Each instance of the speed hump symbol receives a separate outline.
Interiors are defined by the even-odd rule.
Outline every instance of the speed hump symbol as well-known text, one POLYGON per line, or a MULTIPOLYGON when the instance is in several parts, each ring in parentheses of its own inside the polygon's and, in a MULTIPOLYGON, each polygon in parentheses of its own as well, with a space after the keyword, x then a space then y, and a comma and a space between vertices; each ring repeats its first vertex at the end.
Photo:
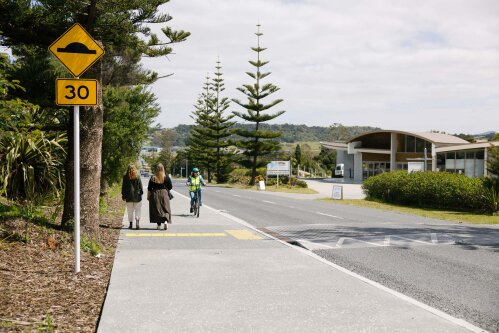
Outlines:
POLYGON ((73 76, 78 77, 104 55, 104 50, 80 24, 77 23, 72 26, 54 42, 49 47, 49 51, 70 71, 73 76))
POLYGON ((97 101, 98 81, 91 79, 56 79, 56 104, 60 106, 78 105, 87 106, 93 106, 97 105, 97 101))

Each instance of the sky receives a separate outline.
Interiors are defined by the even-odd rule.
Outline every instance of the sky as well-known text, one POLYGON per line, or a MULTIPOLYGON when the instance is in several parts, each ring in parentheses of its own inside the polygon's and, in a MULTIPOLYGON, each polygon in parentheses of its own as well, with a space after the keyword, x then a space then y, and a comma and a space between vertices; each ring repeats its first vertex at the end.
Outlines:
MULTIPOLYGON (((256 46, 256 24, 261 24, 261 46, 268 49, 261 54, 261 59, 269 61, 263 70, 273 73, 263 81, 279 86, 280 90, 262 101, 267 103, 277 98, 285 100, 270 110, 287 112, 270 123, 305 124, 311 126, 329 126, 337 122, 347 126, 375 126, 380 128, 422 132, 436 130, 451 133, 476 134, 491 130, 499 132, 499 0, 209 0, 172 0, 160 9, 174 18, 167 24, 174 29, 190 31, 192 35, 184 42, 174 45, 174 53, 162 59, 143 59, 143 66, 164 75, 173 74, 156 82, 150 89, 156 94, 162 111, 156 121, 164 128, 193 123, 191 116, 206 77, 215 71, 216 60, 220 59, 226 89, 223 96, 242 100, 246 97, 236 88, 254 81, 246 73, 255 69, 248 61, 256 59, 256 53, 250 49, 256 46)), ((245 111, 232 103, 229 111, 245 111)))

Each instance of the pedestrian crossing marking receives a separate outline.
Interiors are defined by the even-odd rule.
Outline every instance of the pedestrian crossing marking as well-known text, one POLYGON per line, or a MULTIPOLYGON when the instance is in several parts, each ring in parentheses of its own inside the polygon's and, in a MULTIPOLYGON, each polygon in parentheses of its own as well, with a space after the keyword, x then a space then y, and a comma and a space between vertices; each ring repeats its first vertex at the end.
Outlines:
POLYGON ((244 240, 259 240, 264 239, 258 235, 251 232, 252 231, 244 230, 224 230, 229 234, 237 239, 244 240))
POLYGON ((157 233, 126 233, 125 236, 128 237, 223 237, 228 236, 224 233, 173 233, 163 232, 159 232, 157 233))

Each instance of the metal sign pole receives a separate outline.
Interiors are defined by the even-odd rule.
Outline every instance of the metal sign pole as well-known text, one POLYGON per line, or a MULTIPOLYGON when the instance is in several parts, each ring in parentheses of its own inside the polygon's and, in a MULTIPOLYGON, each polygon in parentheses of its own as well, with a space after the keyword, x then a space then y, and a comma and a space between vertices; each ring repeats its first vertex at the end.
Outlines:
POLYGON ((74 136, 74 238, 75 246, 74 250, 75 256, 75 273, 80 272, 80 147, 79 118, 79 106, 74 106, 74 130, 73 128, 74 136))

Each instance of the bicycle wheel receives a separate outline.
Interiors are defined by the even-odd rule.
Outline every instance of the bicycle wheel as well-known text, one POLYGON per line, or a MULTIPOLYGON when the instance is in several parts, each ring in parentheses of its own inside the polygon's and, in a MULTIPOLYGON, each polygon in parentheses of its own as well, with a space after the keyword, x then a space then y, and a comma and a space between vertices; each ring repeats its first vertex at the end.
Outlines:
POLYGON ((200 211, 199 200, 198 201, 197 199, 195 204, 197 209, 195 210, 197 210, 196 217, 199 218, 200 211))
POLYGON ((194 199, 193 208, 193 215, 196 216, 197 214, 198 206, 197 204, 198 200, 197 202, 197 198, 195 195, 194 199))

